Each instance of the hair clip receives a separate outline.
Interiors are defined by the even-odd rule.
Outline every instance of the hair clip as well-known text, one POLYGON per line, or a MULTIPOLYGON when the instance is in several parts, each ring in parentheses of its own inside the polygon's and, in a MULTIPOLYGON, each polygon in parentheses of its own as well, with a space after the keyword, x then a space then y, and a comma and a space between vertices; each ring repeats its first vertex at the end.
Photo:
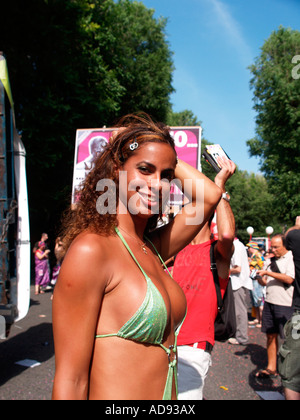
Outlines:
POLYGON ((131 151, 133 151, 137 149, 139 145, 138 144, 135 138, 135 141, 132 143, 131 143, 129 147, 131 151))

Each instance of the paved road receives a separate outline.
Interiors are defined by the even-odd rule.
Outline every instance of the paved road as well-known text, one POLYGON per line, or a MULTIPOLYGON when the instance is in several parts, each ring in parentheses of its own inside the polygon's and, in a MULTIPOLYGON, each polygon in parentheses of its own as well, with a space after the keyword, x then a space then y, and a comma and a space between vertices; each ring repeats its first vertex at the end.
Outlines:
MULTIPOLYGON (((49 293, 35 297, 33 287, 31 293, 31 305, 27 317, 13 326, 9 338, 5 341, 0 340, 0 400, 50 400, 54 373, 54 351, 52 331, 51 302, 49 293), (27 368, 14 364, 25 359, 36 360, 41 365, 31 368, 27 368)), ((253 375, 256 370, 266 366, 265 336, 256 328, 249 329, 250 343, 246 346, 232 346, 226 343, 217 343, 213 352, 213 365, 210 370, 204 392, 205 400, 260 400, 257 391, 275 392, 266 396, 274 399, 280 396, 281 386, 279 377, 272 381, 257 381, 253 375)))
POLYGON ((31 303, 28 315, 21 321, 13 325, 8 339, 4 341, 0 340, 0 400, 49 400, 51 397, 51 393, 54 370, 54 351, 52 331, 52 323, 50 293, 46 293, 42 295, 35 296, 33 286, 31 289, 31 303), (38 367, 28 368, 16 365, 15 363, 25 359, 35 360, 41 363, 38 367))
POLYGON ((280 377, 268 380, 256 379, 255 374, 258 370, 267 366, 266 337, 260 330, 254 327, 249 329, 249 344, 245 346, 234 346, 227 343, 216 343, 213 351, 212 358, 213 363, 206 381, 204 392, 204 397, 208 400, 240 400, 283 399, 282 393, 283 393, 280 377), (264 393, 263 398, 259 397, 258 393, 264 393))

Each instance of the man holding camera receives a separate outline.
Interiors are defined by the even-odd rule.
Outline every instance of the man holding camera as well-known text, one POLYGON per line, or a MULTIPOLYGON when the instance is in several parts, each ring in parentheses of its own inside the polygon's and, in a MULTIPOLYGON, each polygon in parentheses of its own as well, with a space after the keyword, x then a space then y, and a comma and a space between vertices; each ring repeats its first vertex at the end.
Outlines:
MULTIPOLYGON (((215 341, 215 330, 214 325, 218 310, 216 290, 211 267, 210 249, 214 241, 211 232, 211 219, 203 227, 190 244, 176 255, 173 271, 173 279, 183 288, 187 301, 187 315, 178 337, 178 380, 179 400, 202 400, 205 381, 212 359, 211 355, 215 341)), ((233 243, 235 235, 235 219, 229 202, 230 198, 226 192, 225 184, 233 174, 236 167, 233 162, 226 158, 219 161, 221 170, 215 177, 215 182, 223 191, 223 196, 216 209, 216 215, 218 238, 214 250, 222 297, 224 296, 229 280, 230 263, 234 248, 233 243)))
POLYGON ((261 378, 269 378, 277 375, 278 334, 283 339, 285 338, 284 331, 284 327, 286 323, 291 317, 293 313, 292 304, 294 288, 293 285, 295 277, 295 267, 292 252, 287 250, 285 238, 283 235, 279 234, 273 237, 271 241, 271 248, 274 255, 271 259, 271 262, 265 270, 259 270, 257 273, 257 279, 261 285, 266 286, 266 297, 263 311, 262 322, 262 332, 267 333, 267 344, 268 364, 267 368, 257 372, 256 377, 261 378))

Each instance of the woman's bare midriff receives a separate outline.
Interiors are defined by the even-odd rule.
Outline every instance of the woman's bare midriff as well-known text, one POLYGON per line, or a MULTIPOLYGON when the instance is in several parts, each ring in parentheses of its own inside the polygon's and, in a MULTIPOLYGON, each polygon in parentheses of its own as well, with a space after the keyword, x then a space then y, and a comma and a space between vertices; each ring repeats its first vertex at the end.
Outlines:
MULTIPOLYGON (((161 400, 163 396, 168 372, 168 357, 164 349, 157 345, 153 345, 138 343, 117 337, 96 338, 94 353, 91 368, 89 398, 91 400, 131 400, 135 399, 140 400, 161 400)), ((173 399, 176 399, 175 385, 173 387, 173 399)), ((171 344, 165 343, 166 347, 171 344)))

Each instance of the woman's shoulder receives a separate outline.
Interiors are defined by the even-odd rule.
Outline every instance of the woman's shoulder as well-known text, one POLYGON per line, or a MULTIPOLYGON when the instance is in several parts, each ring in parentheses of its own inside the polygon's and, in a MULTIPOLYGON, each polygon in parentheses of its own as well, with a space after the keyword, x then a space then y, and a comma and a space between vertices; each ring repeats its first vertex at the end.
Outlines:
POLYGON ((95 287, 102 284, 106 284, 109 278, 111 266, 111 256, 109 256, 109 245, 111 242, 111 238, 88 232, 83 232, 76 237, 69 248, 64 259, 60 273, 61 282, 64 280, 70 283, 70 278, 73 286, 76 284, 82 287, 88 285, 92 285, 95 287))
POLYGON ((70 247, 67 254, 78 255, 82 258, 92 258, 96 257, 98 261, 99 260, 106 259, 113 240, 113 236, 108 236, 90 232, 86 231, 81 233, 75 238, 70 247))

